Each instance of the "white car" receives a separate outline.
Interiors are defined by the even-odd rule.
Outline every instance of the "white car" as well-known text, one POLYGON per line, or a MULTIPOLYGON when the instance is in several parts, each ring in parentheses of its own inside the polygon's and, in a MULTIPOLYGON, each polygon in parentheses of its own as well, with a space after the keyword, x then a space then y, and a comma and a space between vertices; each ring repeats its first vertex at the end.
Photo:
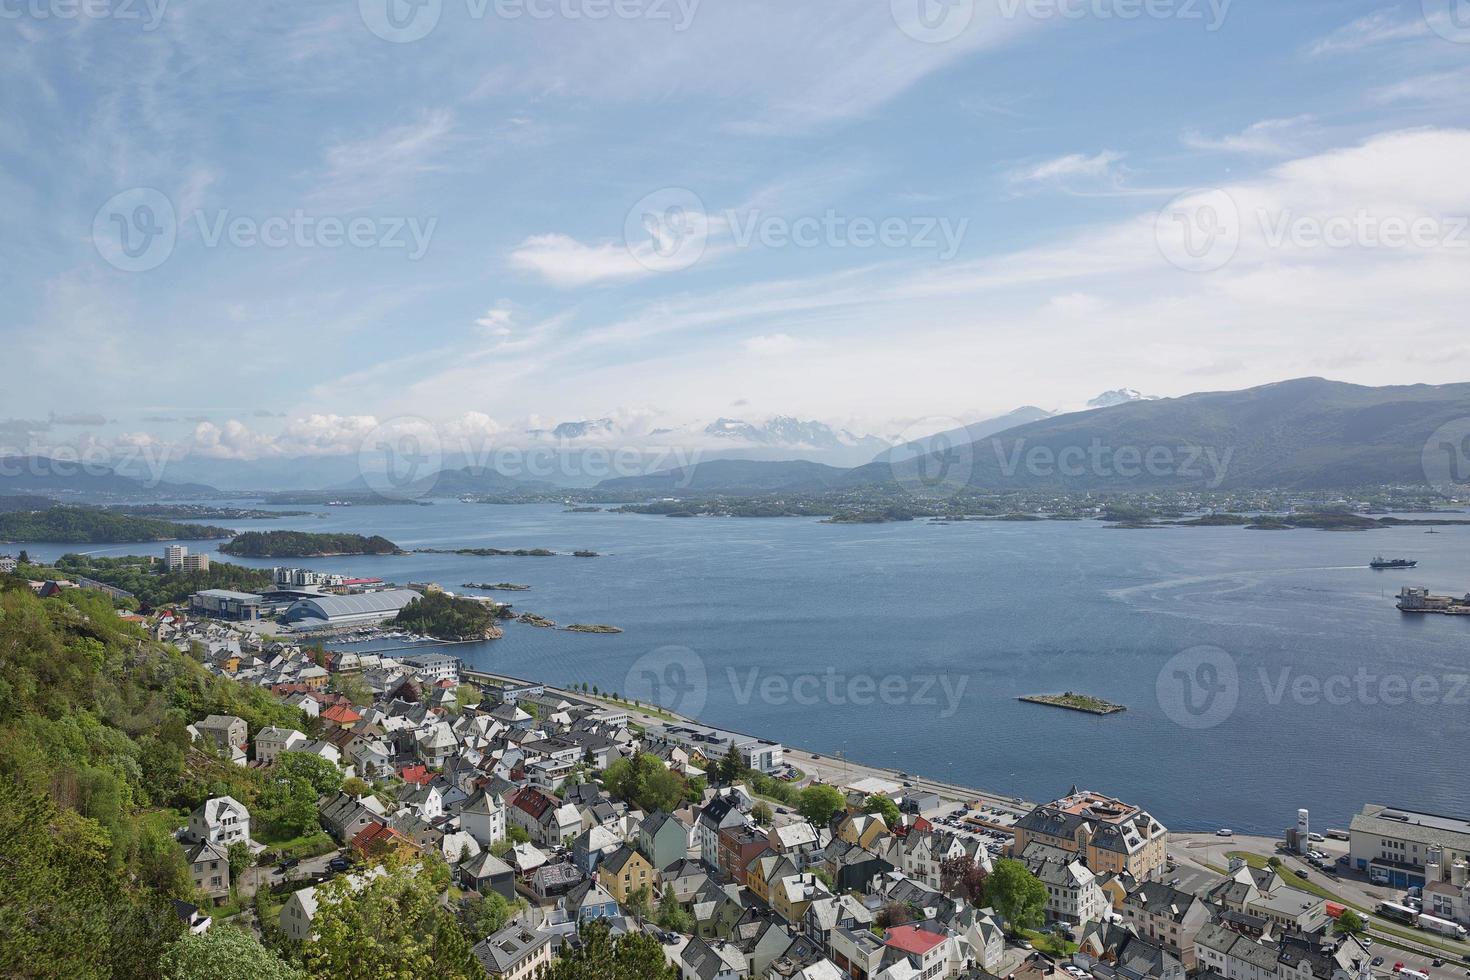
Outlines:
POLYGON ((1220 828, 1215 834, 1219 837, 1232 837, 1234 831, 1229 828, 1220 828))
POLYGON ((1317 843, 1322 843, 1327 839, 1322 835, 1318 833, 1313 832, 1308 834, 1309 841, 1317 843))

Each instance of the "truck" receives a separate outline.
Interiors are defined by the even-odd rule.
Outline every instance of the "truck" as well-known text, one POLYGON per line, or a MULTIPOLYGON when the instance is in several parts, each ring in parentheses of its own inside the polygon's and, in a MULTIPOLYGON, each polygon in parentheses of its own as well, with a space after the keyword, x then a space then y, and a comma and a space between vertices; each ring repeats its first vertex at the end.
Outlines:
POLYGON ((1418 928, 1461 940, 1467 938, 1467 932, 1466 928, 1452 921, 1427 914, 1419 914, 1417 921, 1418 928))

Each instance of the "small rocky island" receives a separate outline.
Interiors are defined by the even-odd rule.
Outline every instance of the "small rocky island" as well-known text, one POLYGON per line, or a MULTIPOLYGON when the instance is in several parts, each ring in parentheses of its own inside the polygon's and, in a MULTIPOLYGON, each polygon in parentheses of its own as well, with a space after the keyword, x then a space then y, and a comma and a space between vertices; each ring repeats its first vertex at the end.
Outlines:
POLYGON ((1099 715, 1107 715, 1125 711, 1127 707, 1094 696, 1072 692, 1059 694, 1030 695, 1019 697, 1020 701, 1045 705, 1099 715))
POLYGON ((489 601, 450 596, 441 591, 429 591, 403 608, 392 622, 396 626, 441 640, 459 642, 476 640, 499 639, 503 637, 503 629, 496 624, 497 607, 489 601))
POLYGON ((464 583, 461 587, 467 589, 473 589, 483 591, 528 591, 532 587, 528 585, 503 582, 494 584, 486 583, 464 583))

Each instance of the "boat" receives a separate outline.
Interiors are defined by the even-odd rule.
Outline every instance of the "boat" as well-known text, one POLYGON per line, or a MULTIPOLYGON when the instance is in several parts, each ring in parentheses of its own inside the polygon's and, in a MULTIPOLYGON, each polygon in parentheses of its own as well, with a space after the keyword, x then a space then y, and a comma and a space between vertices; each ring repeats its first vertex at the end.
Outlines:
POLYGON ((1413 560, 1400 558, 1392 559, 1386 559, 1381 556, 1377 556, 1370 563, 1370 567, 1374 569, 1386 569, 1413 568, 1417 566, 1417 560, 1413 560))

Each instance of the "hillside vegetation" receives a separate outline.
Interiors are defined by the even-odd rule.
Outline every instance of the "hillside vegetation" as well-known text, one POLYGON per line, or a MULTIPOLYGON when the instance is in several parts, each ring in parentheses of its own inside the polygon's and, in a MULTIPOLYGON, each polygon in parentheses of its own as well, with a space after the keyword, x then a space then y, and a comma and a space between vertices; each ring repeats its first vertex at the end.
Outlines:
POLYGON ((495 621, 497 617, 496 607, 484 602, 460 597, 452 597, 442 592, 429 592, 401 609, 394 621, 394 625, 421 634, 444 640, 458 640, 498 638, 504 633, 495 621))
POLYGON ((227 538, 234 534, 232 530, 208 525, 184 524, 155 518, 131 515, 103 509, 71 506, 55 506, 41 511, 16 511, 0 513, 0 541, 16 542, 113 543, 227 538))
POLYGON ((212 712, 244 717, 252 733, 268 724, 306 725, 300 713, 257 689, 212 676, 186 655, 153 642, 140 630, 120 620, 104 595, 75 589, 44 601, 33 596, 20 578, 0 578, 0 963, 8 976, 88 978, 157 976, 160 956, 182 931, 169 900, 193 898, 182 850, 171 835, 190 809, 209 796, 229 794, 254 807, 269 822, 288 815, 289 787, 272 785, 260 772, 236 767, 192 747, 185 725, 212 712))
POLYGON ((73 554, 65 554, 54 563, 57 570, 65 575, 89 578, 132 593, 141 604, 152 607, 185 601, 190 594, 207 589, 221 589, 249 592, 260 592, 273 586, 270 571, 214 561, 206 572, 163 571, 160 564, 141 556, 104 557, 73 554))

